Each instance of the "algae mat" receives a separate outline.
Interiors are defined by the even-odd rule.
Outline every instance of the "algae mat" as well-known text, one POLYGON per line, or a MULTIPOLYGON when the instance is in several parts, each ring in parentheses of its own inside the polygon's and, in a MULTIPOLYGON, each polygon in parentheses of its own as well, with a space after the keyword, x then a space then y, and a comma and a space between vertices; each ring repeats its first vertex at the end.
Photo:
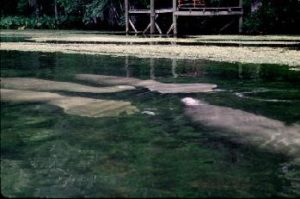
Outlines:
POLYGON ((27 91, 21 90, 1 89, 1 101, 14 102, 36 102, 45 103, 57 106, 63 109, 65 113, 73 115, 83 116, 90 117, 113 117, 118 116, 123 113, 128 114, 133 114, 139 110, 129 102, 112 100, 102 100, 83 97, 70 97, 54 93, 45 92, 27 91))
POLYGON ((32 52, 60 52, 70 54, 82 54, 105 55, 128 56, 132 56, 144 58, 163 58, 186 59, 200 59, 223 62, 240 63, 274 64, 278 64, 292 66, 299 68, 300 64, 299 51, 282 48, 260 47, 261 48, 253 47, 230 47, 208 46, 195 46, 163 45, 132 45, 98 44, 57 44, 26 42, 2 42, 0 50, 8 50, 32 52))

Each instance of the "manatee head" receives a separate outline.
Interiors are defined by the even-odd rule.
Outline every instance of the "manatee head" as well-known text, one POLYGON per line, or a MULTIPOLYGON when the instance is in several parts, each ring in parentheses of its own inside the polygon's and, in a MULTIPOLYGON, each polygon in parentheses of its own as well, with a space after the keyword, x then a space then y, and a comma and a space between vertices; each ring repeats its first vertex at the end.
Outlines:
POLYGON ((117 86, 118 88, 123 89, 133 90, 136 88, 133 86, 124 85, 121 85, 117 86))
POLYGON ((203 101, 189 97, 186 97, 180 100, 187 106, 195 106, 204 105, 205 103, 203 101))

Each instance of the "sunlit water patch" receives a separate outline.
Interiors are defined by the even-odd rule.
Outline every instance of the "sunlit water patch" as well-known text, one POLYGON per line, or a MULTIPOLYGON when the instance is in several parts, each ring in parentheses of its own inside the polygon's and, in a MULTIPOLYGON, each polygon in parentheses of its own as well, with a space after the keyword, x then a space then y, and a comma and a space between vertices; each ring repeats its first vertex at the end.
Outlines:
MULTIPOLYGON (((240 132, 237 126, 226 125, 222 118, 222 114, 226 115, 226 111, 221 111, 219 119, 211 121, 214 126, 195 122, 185 113, 185 107, 181 100, 186 97, 198 99, 219 110, 229 110, 251 116, 259 116, 272 124, 272 128, 278 125, 283 128, 300 125, 300 72, 292 71, 286 66, 275 65, 233 64, 192 60, 144 59, 129 57, 122 57, 36 53, 28 53, 1 51, 1 80, 13 80, 9 77, 19 81, 1 81, 1 88, 20 90, 19 97, 28 91, 37 94, 49 94, 66 99, 83 98, 92 101, 108 100, 127 102, 136 109, 131 114, 109 115, 102 117, 90 117, 78 114, 68 114, 62 106, 70 106, 67 102, 62 104, 44 100, 29 101, 1 100, 1 191, 5 196, 16 197, 166 197, 174 196, 183 197, 250 197, 299 196, 299 179, 300 171, 299 156, 293 153, 292 157, 277 148, 260 147, 253 142, 241 142, 241 134, 245 125, 240 132), (217 85, 215 92, 180 93, 161 93, 142 86, 130 85, 136 88, 114 92, 93 92, 105 87, 117 86, 82 80, 75 77, 79 74, 89 74, 137 79, 141 81, 148 80, 165 84, 206 84, 217 85), (263 101, 255 99, 278 99, 278 101, 263 101), (234 93, 244 93, 246 97, 242 98, 234 93), (255 91, 263 89, 268 92, 259 93, 255 91), (33 84, 32 80, 43 80, 33 84)), ((264 135, 254 131, 260 142, 264 135)), ((97 107, 85 110, 89 112, 97 111, 97 107)), ((240 125, 238 119, 231 124, 240 125)), ((262 129, 269 132, 266 125, 262 129)), ((26 95, 35 99, 34 95, 26 95)), ((248 130, 252 127, 247 123, 248 130)), ((298 137, 297 131, 293 132, 298 137)), ((203 117, 209 117, 208 113, 203 117)))

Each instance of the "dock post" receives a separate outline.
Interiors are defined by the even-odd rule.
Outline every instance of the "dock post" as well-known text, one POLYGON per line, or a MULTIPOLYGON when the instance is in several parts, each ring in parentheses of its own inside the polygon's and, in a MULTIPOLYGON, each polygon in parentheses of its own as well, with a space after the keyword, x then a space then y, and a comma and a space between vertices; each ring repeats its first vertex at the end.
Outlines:
POLYGON ((242 13, 239 17, 239 33, 243 33, 242 32, 243 18, 243 0, 239 0, 239 7, 241 7, 242 9, 242 13))
POLYGON ((125 0, 125 7, 124 5, 125 9, 125 20, 126 30, 126 34, 130 33, 129 32, 129 4, 128 0, 125 0))
POLYGON ((177 10, 177 2, 176 4, 177 0, 173 0, 173 32, 174 36, 177 36, 177 15, 176 17, 175 13, 177 10))
POLYGON ((150 34, 154 34, 155 32, 155 5, 154 0, 150 0, 150 34))

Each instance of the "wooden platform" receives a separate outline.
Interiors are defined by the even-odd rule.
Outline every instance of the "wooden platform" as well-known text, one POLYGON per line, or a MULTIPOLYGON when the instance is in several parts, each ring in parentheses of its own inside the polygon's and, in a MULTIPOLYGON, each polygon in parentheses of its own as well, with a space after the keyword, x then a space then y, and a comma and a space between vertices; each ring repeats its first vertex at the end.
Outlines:
MULTIPOLYGON (((175 15, 180 16, 215 16, 234 15, 242 15, 243 13, 243 9, 240 7, 223 7, 217 8, 213 7, 205 7, 201 8, 192 8, 194 9, 188 8, 181 8, 181 9, 174 12, 175 15)), ((151 11, 147 9, 140 9, 138 10, 129 10, 128 13, 131 14, 151 14, 151 11)), ((154 12, 155 14, 172 13, 173 13, 173 9, 156 9, 154 12)))
POLYGON ((216 16, 237 15, 241 15, 243 14, 243 10, 242 7, 221 7, 217 8, 213 7, 202 7, 204 8, 190 9, 181 9, 177 11, 174 12, 174 15, 179 16, 216 16))
MULTIPOLYGON (((151 11, 148 9, 141 9, 137 10, 129 10, 129 14, 151 14, 151 11)), ((155 12, 155 14, 172 13, 173 13, 173 9, 157 9, 153 12, 155 12)))
MULTIPOLYGON (((166 34, 170 34, 172 31, 175 36, 177 33, 177 18, 183 16, 192 16, 190 17, 197 16, 201 17, 214 16, 239 16, 239 32, 243 31, 242 30, 243 10, 242 6, 243 4, 243 0, 239 0, 239 5, 235 7, 205 7, 204 4, 200 6, 182 6, 178 6, 178 0, 172 0, 172 8, 160 9, 156 9, 154 4, 155 0, 150 0, 150 9, 129 9, 129 0, 125 0, 125 15, 126 33, 132 32, 128 29, 133 29, 136 34, 141 33, 139 32, 145 33, 150 30, 150 34, 154 34, 157 30, 162 35, 162 31, 156 21, 160 14, 172 14, 172 19, 173 17, 172 24, 166 34), (130 20, 130 15, 139 15, 141 14, 145 14, 149 15, 150 19, 150 23, 149 24, 144 31, 138 31, 134 23, 130 20)), ((189 5, 188 3, 184 5, 189 5)))

